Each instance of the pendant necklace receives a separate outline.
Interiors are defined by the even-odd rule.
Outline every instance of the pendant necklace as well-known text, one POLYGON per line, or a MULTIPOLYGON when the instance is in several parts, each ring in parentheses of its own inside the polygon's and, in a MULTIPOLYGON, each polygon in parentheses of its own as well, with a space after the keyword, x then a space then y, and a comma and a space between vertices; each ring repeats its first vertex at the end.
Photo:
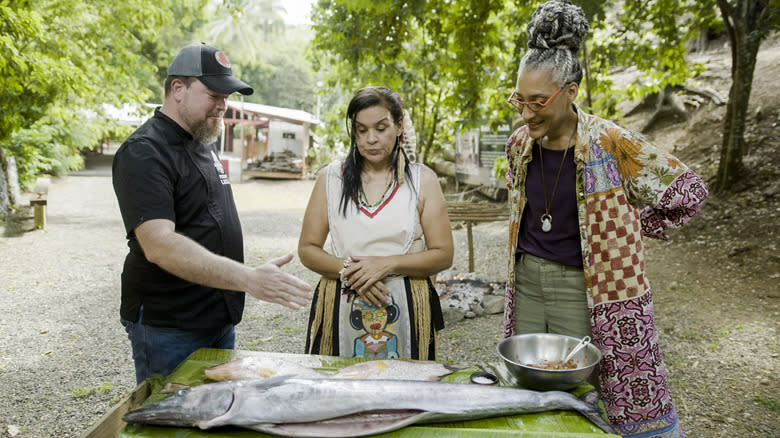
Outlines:
POLYGON ((545 169, 543 159, 543 151, 542 144, 543 138, 539 143, 539 148, 541 164, 541 175, 545 209, 545 213, 541 215, 540 219, 541 223, 541 228, 543 232, 550 232, 552 228, 552 217, 550 213, 551 206, 556 192, 558 183, 568 150, 577 131, 577 126, 575 123, 575 128, 569 139, 560 164, 549 201, 547 199, 545 179, 545 169))

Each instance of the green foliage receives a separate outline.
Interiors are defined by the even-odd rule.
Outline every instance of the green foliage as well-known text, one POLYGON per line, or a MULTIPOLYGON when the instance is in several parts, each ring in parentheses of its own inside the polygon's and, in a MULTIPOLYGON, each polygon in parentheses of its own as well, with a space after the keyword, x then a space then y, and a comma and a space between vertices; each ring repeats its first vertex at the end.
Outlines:
POLYGON ((276 0, 229 0, 227 8, 214 5, 210 8, 216 18, 204 25, 203 30, 212 44, 225 50, 232 61, 234 74, 253 86, 255 93, 242 99, 248 102, 287 108, 301 109, 312 113, 316 112, 316 89, 314 76, 304 54, 311 37, 311 31, 305 27, 286 27, 281 14, 285 11, 284 1, 276 0))
POLYGON ((87 397, 93 395, 98 395, 107 394, 111 392, 114 388, 112 383, 105 383, 89 388, 73 388, 72 393, 74 398, 82 398, 87 397))
POLYGON ((758 403, 775 412, 780 412, 780 401, 773 398, 766 398, 759 396, 755 396, 752 400, 758 403))
POLYGON ((506 157, 500 157, 495 159, 492 173, 495 180, 504 183, 506 182, 506 173, 508 169, 508 161, 506 157))
POLYGON ((108 126, 106 119, 99 117, 103 104, 137 103, 153 98, 161 64, 171 62, 165 51, 159 50, 158 42, 179 39, 182 33, 170 29, 199 21, 189 12, 205 5, 205 0, 130 0, 119 2, 108 0, 81 1, 75 0, 0 1, 0 48, 4 56, 0 59, 0 147, 2 155, 14 155, 19 166, 19 174, 23 187, 28 187, 39 173, 59 174, 81 166, 80 151, 94 147, 105 137, 113 133, 125 135, 126 129, 120 126, 108 126))
POLYGON ((704 69, 700 64, 688 61, 686 43, 718 24, 719 17, 716 13, 715 0, 659 0, 651 2, 635 2, 629 1, 611 2, 607 12, 615 19, 591 21, 590 66, 595 75, 590 91, 596 100, 592 110, 610 118, 617 114, 616 103, 622 100, 639 100, 648 94, 657 93, 668 86, 680 85, 701 73, 704 69), (637 80, 622 90, 616 90, 607 77, 615 68, 635 67, 641 73, 637 80))
POLYGON ((211 9, 216 18, 206 24, 205 29, 209 41, 219 42, 219 47, 225 47, 234 62, 238 61, 243 64, 250 64, 263 57, 269 52, 268 44, 275 36, 284 34, 285 26, 282 15, 285 9, 281 0, 232 0, 230 6, 226 8, 218 3, 213 5, 211 9))
MULTIPOLYGON (((6 139, 17 129, 29 120, 38 118, 45 111, 45 103, 56 91, 44 72, 35 67, 36 59, 29 54, 29 47, 38 46, 44 38, 43 31, 43 17, 27 5, 15 5, 13 9, 8 1, 1 1, 0 6, 0 50, 3 54, 0 60, 0 142, 6 139)), ((44 64, 53 63, 51 56, 40 60, 44 64)))
POLYGON ((235 68, 235 73, 255 88, 255 94, 245 97, 245 101, 280 107, 299 109, 312 113, 316 113, 316 89, 315 80, 305 56, 305 49, 310 39, 310 32, 303 29, 299 29, 266 42, 265 56, 241 64, 235 68))
MULTIPOLYGON (((528 22, 539 1, 515 0, 478 0, 462 1, 440 0, 319 0, 313 12, 315 37, 312 44, 314 68, 322 72, 328 89, 347 96, 364 85, 385 85, 401 93, 414 122, 421 154, 425 158, 452 140, 451 134, 458 126, 471 127, 485 120, 492 121, 512 115, 511 109, 504 101, 514 85, 516 67, 526 50, 528 22)), ((714 0, 663 0, 644 2, 586 0, 578 2, 591 22, 591 37, 586 43, 590 57, 590 74, 582 89, 592 95, 592 111, 605 116, 618 117, 618 103, 627 99, 635 100, 671 85, 681 84, 703 71, 701 66, 686 61, 688 41, 718 24, 714 0), (623 89, 616 89, 609 77, 617 68, 635 67, 641 72, 640 79, 623 89)), ((340 143, 330 139, 332 147, 339 147, 340 143)), ((344 130, 330 130, 331 135, 344 130)))
MULTIPOLYGON (((110 1, 48 0, 26 1, 0 0, 0 155, 15 155, 25 186, 40 173, 60 173, 80 166, 79 151, 98 145, 105 137, 122 138, 127 128, 112 126, 100 113, 101 105, 163 101, 162 85, 168 64, 182 46, 200 40, 225 49, 233 61, 235 74, 254 86, 257 92, 246 101, 316 112, 321 107, 324 124, 316 128, 316 135, 326 147, 315 152, 318 161, 346 150, 345 107, 354 90, 367 85, 385 85, 399 92, 414 123, 418 141, 418 154, 424 161, 452 142, 455 129, 473 127, 486 120, 490 124, 514 114, 504 100, 514 86, 516 67, 526 48, 526 25, 539 0, 317 0, 312 13, 312 36, 307 63, 303 53, 311 35, 301 28, 284 28, 281 18, 286 3, 279 0, 144 0, 110 1)), ((650 2, 578 0, 591 23, 589 78, 582 86, 592 97, 592 112, 616 118, 620 101, 637 99, 671 85, 681 84, 698 74, 703 67, 687 62, 686 42, 703 32, 722 26, 714 0, 658 0, 650 2), (609 76, 620 68, 638 68, 641 78, 624 89, 616 89, 609 76)), ((780 26, 780 0, 769 0, 763 33, 780 26)))
MULTIPOLYGON (((313 10, 314 39, 312 43, 314 68, 323 72, 327 89, 348 97, 361 86, 382 84, 399 92, 415 125, 420 153, 424 158, 453 138, 451 133, 461 120, 471 124, 492 114, 507 115, 509 110, 495 110, 506 93, 505 85, 507 77, 504 67, 511 52, 507 46, 510 42, 506 37, 504 1, 488 0, 452 1, 448 0, 414 1, 390 0, 320 0, 313 10)), ((342 120, 343 112, 334 119, 342 120)))
MULTIPOLYGON (((163 101, 164 95, 163 84, 167 74, 167 67, 181 48, 188 44, 200 42, 210 43, 211 41, 206 32, 202 30, 211 17, 207 9, 211 0, 164 0, 164 6, 165 22, 153 37, 142 41, 139 53, 140 61, 145 67, 136 73, 138 81, 141 86, 136 92, 140 91, 144 93, 136 96, 131 102, 145 102, 157 104, 163 101)), ((227 8, 236 8, 233 2, 239 0, 223 0, 227 8)), ((149 0, 143 0, 147 3, 154 4, 149 0)))
POLYGON ((57 105, 52 105, 48 112, 29 128, 23 128, 15 132, 5 146, 7 153, 16 157, 21 187, 26 190, 33 188, 37 175, 42 174, 62 175, 69 171, 80 169, 83 165, 83 159, 77 152, 84 149, 84 145, 94 146, 110 138, 123 138, 129 134, 132 127, 118 124, 98 114, 88 114, 82 111, 77 111, 57 105))

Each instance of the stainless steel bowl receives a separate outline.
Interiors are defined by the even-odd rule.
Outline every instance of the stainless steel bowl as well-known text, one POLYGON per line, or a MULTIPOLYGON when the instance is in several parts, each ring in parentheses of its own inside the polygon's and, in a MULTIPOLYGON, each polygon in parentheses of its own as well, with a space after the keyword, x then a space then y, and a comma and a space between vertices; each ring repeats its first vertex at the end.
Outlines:
POLYGON ((562 360, 580 341, 578 338, 556 334, 539 333, 516 335, 502 340, 497 347, 497 351, 507 368, 523 387, 538 390, 565 390, 573 388, 590 376, 602 357, 601 353, 595 345, 589 344, 579 352, 571 359, 579 366, 575 369, 563 370, 549 370, 532 367, 527 364, 538 364, 548 361, 562 360))

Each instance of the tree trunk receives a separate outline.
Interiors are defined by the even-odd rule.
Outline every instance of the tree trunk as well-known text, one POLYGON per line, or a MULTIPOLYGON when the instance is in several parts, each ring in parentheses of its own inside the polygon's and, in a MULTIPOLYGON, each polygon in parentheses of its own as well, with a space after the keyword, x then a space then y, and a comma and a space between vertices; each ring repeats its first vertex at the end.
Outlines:
POLYGON ((593 111, 591 92, 591 80, 589 60, 589 53, 587 45, 587 41, 583 41, 584 65, 584 70, 586 82, 586 105, 589 112, 593 111))
POLYGON ((655 109, 651 117, 641 130, 642 133, 646 133, 663 117, 669 114, 676 116, 684 120, 688 120, 689 116, 684 104, 676 94, 674 88, 668 85, 656 95, 656 100, 655 109))
POLYGON ((434 151, 434 140, 437 133, 436 128, 439 122, 440 111, 443 94, 443 88, 439 88, 439 94, 436 101, 432 105, 431 117, 433 119, 429 125, 430 127, 426 133, 420 133, 419 138, 425 138, 420 148, 421 153, 420 162, 429 166, 432 162, 432 158, 434 151))
POLYGON ((768 0, 760 1, 738 0, 734 6, 726 0, 717 0, 729 36, 732 58, 732 81, 724 126, 720 160, 714 191, 721 192, 729 190, 738 179, 743 169, 743 156, 745 152, 745 141, 744 136, 754 70, 759 46, 767 31, 763 26, 762 20, 768 5, 768 0))

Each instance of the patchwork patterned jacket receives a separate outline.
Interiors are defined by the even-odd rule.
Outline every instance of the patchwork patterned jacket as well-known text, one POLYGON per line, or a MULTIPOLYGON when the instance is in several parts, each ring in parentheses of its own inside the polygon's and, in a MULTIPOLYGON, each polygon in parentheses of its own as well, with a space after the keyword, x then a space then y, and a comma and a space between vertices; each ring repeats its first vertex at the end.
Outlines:
MULTIPOLYGON (((586 113, 577 108, 578 124, 574 158, 577 168, 576 197, 583 264, 594 342, 604 355, 600 371, 601 388, 610 420, 626 436, 657 431, 659 436, 681 436, 672 403, 654 324, 651 289, 645 274, 643 236, 665 240, 665 230, 682 226, 697 212, 708 193, 703 181, 675 157, 653 146, 642 136, 601 118, 586 113)), ((508 139, 506 150, 508 161, 507 179, 510 205, 509 260, 504 320, 505 336, 514 335, 514 267, 519 227, 526 201, 525 182, 534 142, 528 135, 527 127, 521 127, 508 139)))

